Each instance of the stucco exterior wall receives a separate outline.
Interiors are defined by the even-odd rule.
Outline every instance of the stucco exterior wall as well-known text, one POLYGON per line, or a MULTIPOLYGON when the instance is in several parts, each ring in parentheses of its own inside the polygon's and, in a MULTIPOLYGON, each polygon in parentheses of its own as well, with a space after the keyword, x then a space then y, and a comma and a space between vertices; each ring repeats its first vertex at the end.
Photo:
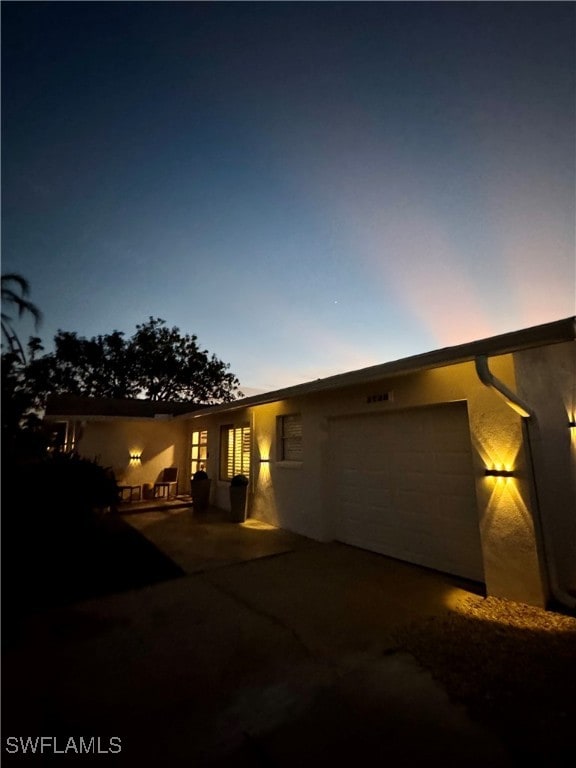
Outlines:
POLYGON ((545 555, 554 591, 568 592, 576 602, 576 430, 568 425, 576 418, 576 342, 567 342, 556 345, 518 352, 514 355, 519 393, 534 411, 534 418, 528 422, 528 437, 533 456, 535 481, 545 555))
MULTIPOLYGON (((547 580, 536 528, 536 517, 532 494, 530 462, 524 445, 522 417, 515 412, 495 390, 473 379, 470 383, 470 393, 468 405, 471 434, 477 470, 476 483, 487 593, 494 596, 541 606, 545 605, 548 599, 547 580), (501 478, 485 477, 485 469, 503 469, 513 471, 514 477, 501 478)), ((490 359, 491 373, 512 391, 516 391, 513 358, 509 355, 490 359)))
MULTIPOLYGON (((229 508, 228 483, 217 480, 220 425, 250 423, 252 430, 252 465, 249 490, 249 512, 252 517, 318 540, 329 540, 333 537, 329 485, 331 474, 329 440, 329 419, 339 416, 376 413, 463 400, 467 401, 478 506, 478 521, 482 544, 487 591, 491 595, 542 606, 547 600, 546 577, 535 527, 529 461, 524 447, 522 420, 495 391, 480 382, 473 363, 461 363, 418 373, 390 378, 374 383, 256 406, 227 413, 191 419, 191 429, 209 429, 209 448, 208 473, 215 479, 213 503, 225 509, 229 508), (301 462, 278 462, 277 420, 280 415, 301 413, 303 430, 303 457, 301 462), (514 470, 514 478, 491 478, 485 476, 485 468, 506 468, 514 470), (389 401, 378 397, 390 392, 389 401)), ((505 355, 490 360, 491 372, 513 390, 516 386, 513 356, 505 355)))
POLYGON ((323 450, 325 437, 321 412, 308 399, 292 399, 266 406, 265 410, 255 409, 253 416, 254 430, 259 458, 269 458, 269 463, 256 463, 256 491, 253 504, 253 514, 270 523, 319 540, 327 540, 327 511, 324 502, 325 477, 323 471, 323 450), (280 461, 277 437, 277 420, 283 415, 302 414, 303 447, 302 461, 280 461), (266 489, 266 495, 260 495, 259 488, 266 489))
POLYGON ((188 454, 188 429, 184 423, 173 420, 133 420, 107 420, 86 422, 81 428, 77 448, 80 454, 89 458, 97 458, 101 464, 112 468, 119 483, 129 485, 152 485, 158 480, 163 469, 175 465, 180 466, 179 479, 179 492, 189 492, 189 478, 186 469, 189 465, 188 454), (141 454, 141 462, 130 461, 130 455, 141 454))

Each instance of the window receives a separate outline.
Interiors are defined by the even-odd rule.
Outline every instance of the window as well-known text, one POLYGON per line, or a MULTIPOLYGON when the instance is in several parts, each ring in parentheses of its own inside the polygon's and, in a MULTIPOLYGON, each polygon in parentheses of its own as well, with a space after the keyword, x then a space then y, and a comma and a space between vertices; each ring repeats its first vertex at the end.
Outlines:
POLYGON ((249 426, 235 427, 231 425, 221 427, 220 473, 220 479, 225 480, 231 480, 234 475, 239 474, 243 474, 249 477, 250 469, 251 439, 249 426))
POLYGON ((56 422, 51 425, 50 430, 49 446, 48 450, 51 452, 62 453, 73 451, 75 446, 74 441, 74 430, 68 426, 68 422, 56 422))
POLYGON ((206 430, 201 431, 194 431, 192 434, 191 457, 191 475, 200 470, 206 471, 206 464, 208 456, 208 434, 206 430))
POLYGON ((300 414, 293 414, 279 417, 278 429, 279 439, 279 456, 281 461, 302 461, 302 422, 300 414))

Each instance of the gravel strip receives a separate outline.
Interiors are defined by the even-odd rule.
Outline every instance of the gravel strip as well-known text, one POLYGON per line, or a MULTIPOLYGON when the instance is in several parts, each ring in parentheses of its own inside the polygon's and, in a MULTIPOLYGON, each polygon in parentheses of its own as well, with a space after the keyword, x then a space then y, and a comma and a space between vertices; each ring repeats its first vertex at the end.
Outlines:
POLYGON ((576 722, 576 618, 509 601, 489 597, 484 599, 471 598, 444 615, 416 622, 401 629, 395 635, 399 648, 412 654, 440 683, 452 698, 465 706, 473 718, 494 729, 518 758, 540 756, 549 765, 564 765, 567 758, 575 761, 576 749, 573 727, 576 722))

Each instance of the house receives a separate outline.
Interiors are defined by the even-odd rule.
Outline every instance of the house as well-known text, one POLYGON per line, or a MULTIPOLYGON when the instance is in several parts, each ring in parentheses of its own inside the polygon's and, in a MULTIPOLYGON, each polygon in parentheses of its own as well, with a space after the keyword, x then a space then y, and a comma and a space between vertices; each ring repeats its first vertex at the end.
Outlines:
POLYGON ((182 404, 51 399, 45 418, 61 426, 63 439, 86 457, 98 456, 126 484, 151 484, 164 466, 177 465, 187 493, 189 476, 202 465, 212 479, 212 504, 226 510, 230 477, 241 472, 249 477, 249 514, 254 518, 321 541, 338 541, 483 583, 488 595, 544 607, 555 604, 576 608, 576 318, 570 318, 410 357, 215 406, 193 408, 182 404))

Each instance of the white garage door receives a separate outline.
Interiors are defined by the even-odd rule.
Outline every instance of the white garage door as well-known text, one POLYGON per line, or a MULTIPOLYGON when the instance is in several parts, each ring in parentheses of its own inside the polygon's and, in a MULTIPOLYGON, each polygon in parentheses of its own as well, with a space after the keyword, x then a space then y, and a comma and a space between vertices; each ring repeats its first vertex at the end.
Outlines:
POLYGON ((342 418, 331 421, 332 471, 333 502, 336 516, 335 538, 340 541, 396 558, 478 581, 484 580, 467 411, 465 402, 381 414, 342 418))

